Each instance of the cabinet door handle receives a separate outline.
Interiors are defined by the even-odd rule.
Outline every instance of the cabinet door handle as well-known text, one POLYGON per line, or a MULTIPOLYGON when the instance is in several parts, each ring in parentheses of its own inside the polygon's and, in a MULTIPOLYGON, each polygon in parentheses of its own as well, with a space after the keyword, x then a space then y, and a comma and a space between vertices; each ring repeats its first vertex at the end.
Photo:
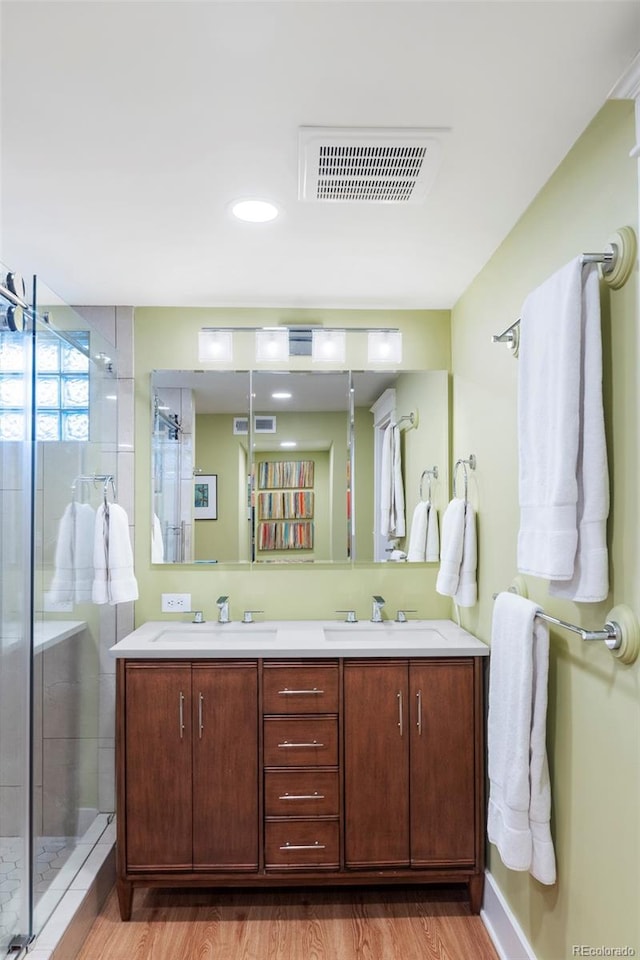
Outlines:
POLYGON ((204 728, 203 723, 203 710, 204 696, 199 692, 198 713, 199 735, 199 739, 202 739, 203 731, 204 728))
POLYGON ((312 844, 301 844, 295 845, 288 842, 280 846, 280 851, 290 851, 313 850, 319 850, 326 849, 326 845, 317 841, 312 844))
POLYGON ((402 692, 398 691, 397 695, 398 701, 398 726, 401 738, 403 735, 403 699, 402 692))
POLYGON ((324 748, 324 744, 317 741, 309 742, 293 742, 285 741, 278 744, 278 748, 324 748))
POLYGON ((420 689, 416 694, 417 700, 417 725, 418 733, 421 737, 422 733, 422 694, 420 689))
POLYGON ((184 692, 180 691, 179 698, 179 731, 180 739, 183 739, 185 726, 184 723, 184 702, 185 698, 183 693, 184 692))
POLYGON ((294 801, 309 800, 322 800, 326 797, 315 792, 314 791, 314 795, 291 795, 287 793, 280 795, 278 799, 286 801, 290 800, 294 801))
POLYGON ((294 689, 284 688, 283 690, 279 690, 277 694, 285 696, 294 695, 324 695, 324 690, 316 688, 310 689, 294 689))

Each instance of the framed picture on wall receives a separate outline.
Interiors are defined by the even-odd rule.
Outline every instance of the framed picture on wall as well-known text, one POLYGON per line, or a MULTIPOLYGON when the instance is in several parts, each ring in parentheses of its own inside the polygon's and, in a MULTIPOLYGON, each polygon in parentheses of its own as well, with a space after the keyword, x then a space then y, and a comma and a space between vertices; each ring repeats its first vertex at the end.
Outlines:
POLYGON ((194 520, 217 520, 217 475, 199 475, 194 478, 194 520))

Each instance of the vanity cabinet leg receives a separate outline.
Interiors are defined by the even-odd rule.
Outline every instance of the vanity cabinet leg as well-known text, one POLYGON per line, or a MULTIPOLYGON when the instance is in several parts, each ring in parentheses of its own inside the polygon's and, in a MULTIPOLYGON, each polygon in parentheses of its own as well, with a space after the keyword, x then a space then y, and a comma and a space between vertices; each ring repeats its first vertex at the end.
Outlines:
POLYGON ((116 884, 121 920, 126 921, 130 920, 132 911, 133 891, 133 887, 132 883, 119 879, 116 884))
POLYGON ((484 874, 478 874, 468 879, 468 889, 469 893, 470 909, 473 914, 479 914, 482 906, 484 887, 484 874))

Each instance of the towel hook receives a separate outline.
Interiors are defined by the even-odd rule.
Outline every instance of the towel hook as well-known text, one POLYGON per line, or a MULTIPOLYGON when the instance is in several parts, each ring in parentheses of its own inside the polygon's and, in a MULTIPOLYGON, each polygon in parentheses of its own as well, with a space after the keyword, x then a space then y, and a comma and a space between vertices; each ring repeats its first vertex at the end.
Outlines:
POLYGON ((431 503, 432 495, 432 478, 436 480, 438 479, 438 468, 436 464, 432 469, 425 469, 422 473, 420 480, 419 491, 420 500, 425 501, 423 485, 426 476, 428 479, 428 486, 427 501, 431 503))
POLYGON ((457 486, 456 484, 458 467, 462 466, 464 475, 464 501, 467 502, 468 498, 468 475, 467 466, 470 469, 475 471, 477 462, 475 454, 470 454, 468 458, 464 459, 462 458, 457 460, 454 467, 453 492, 455 498, 457 495, 457 486))

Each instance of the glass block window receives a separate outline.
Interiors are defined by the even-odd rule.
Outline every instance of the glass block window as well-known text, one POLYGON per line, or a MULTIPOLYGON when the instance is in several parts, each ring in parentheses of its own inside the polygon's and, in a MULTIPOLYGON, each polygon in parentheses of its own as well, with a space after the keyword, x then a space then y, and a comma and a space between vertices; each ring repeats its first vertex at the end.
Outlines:
MULTIPOLYGON (((74 337, 81 349, 58 339, 55 334, 39 333, 36 339, 36 439, 41 440, 64 440, 89 441, 89 361, 82 348, 89 350, 89 332, 74 332, 74 337)), ((25 440, 25 422, 24 409, 27 387, 24 376, 26 344, 23 335, 2 331, 0 335, 0 440, 25 440)))

